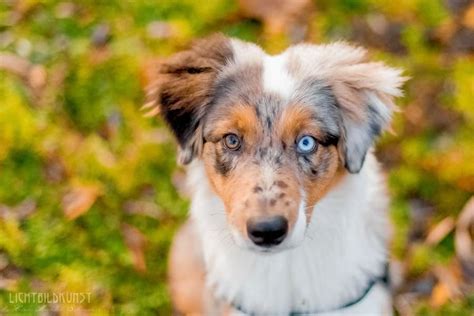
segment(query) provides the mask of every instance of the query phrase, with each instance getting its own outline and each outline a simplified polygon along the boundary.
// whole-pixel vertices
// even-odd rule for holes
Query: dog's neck
[[[387,257],[387,239],[389,235],[389,228],[386,211],[388,202],[383,181],[377,163],[372,155],[368,155],[364,166],[360,173],[354,175],[348,174],[336,187],[317,203],[306,232],[306,236],[301,246],[272,254],[264,254],[238,247],[232,240],[222,202],[212,191],[208,183],[202,164],[197,161],[190,166],[189,173],[190,184],[194,190],[191,213],[201,240],[203,253],[207,271],[207,283],[217,297],[240,306],[244,309],[260,313],[287,313],[291,311],[320,310],[328,310],[336,308],[358,297],[372,279],[382,274]]]

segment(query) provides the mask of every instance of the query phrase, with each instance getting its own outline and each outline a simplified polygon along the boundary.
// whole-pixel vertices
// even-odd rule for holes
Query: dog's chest
[[[359,296],[373,277],[382,275],[387,258],[387,247],[386,243],[389,233],[386,211],[387,199],[381,190],[380,177],[367,174],[362,174],[348,179],[315,206],[303,243],[297,247],[272,254],[264,254],[241,248],[233,242],[222,203],[203,184],[206,180],[198,176],[201,181],[200,186],[193,198],[191,213],[198,231],[206,265],[207,283],[216,296],[245,310],[255,311],[259,314],[283,314],[294,311],[328,310],[342,306]]]
[[[353,299],[362,293],[368,281],[373,275],[363,270],[378,272],[383,265],[385,258],[383,248],[376,249],[368,242],[364,246],[372,248],[372,254],[361,253],[357,258],[352,257],[349,249],[338,249],[338,243],[334,240],[326,240],[327,244],[317,246],[309,240],[297,248],[270,255],[258,255],[227,245],[218,239],[206,240],[204,250],[208,272],[207,281],[217,296],[231,302],[245,310],[257,310],[263,313],[298,311],[325,310],[341,306]],[[315,234],[314,238],[322,237]]]

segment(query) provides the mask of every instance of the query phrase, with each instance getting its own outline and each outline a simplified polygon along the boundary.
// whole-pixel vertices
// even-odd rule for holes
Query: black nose
[[[252,218],[247,221],[247,232],[249,237],[256,245],[264,247],[269,247],[277,245],[281,243],[284,239],[287,233],[288,229],[288,222],[285,217],[281,216],[274,216],[272,217],[266,217]]]

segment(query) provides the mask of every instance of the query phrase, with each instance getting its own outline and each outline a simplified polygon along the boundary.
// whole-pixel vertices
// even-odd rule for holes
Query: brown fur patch
[[[337,149],[334,145],[329,147],[320,147],[312,160],[316,173],[312,176],[306,176],[304,179],[304,188],[307,195],[307,205],[311,207],[313,206],[331,190],[334,186],[338,184],[347,173],[343,166],[340,162]],[[312,217],[312,207],[306,212],[308,218]]]
[[[237,165],[228,176],[223,176],[216,171],[213,165],[215,147],[219,144],[211,143],[206,143],[204,147],[203,158],[211,185],[213,189],[220,197],[223,201],[227,212],[230,223],[240,231],[244,237],[247,234],[246,229],[247,220],[252,217],[280,215],[286,217],[291,229],[296,221],[297,211],[300,199],[299,186],[299,182],[294,173],[283,170],[280,172],[272,174],[269,179],[265,179],[266,173],[265,168],[273,168],[262,163],[262,165],[255,163],[250,154],[245,153],[240,157]],[[271,186],[276,181],[282,181],[288,184],[288,187],[284,190],[277,186]],[[281,195],[284,191],[284,193],[284,200]]]
[[[178,311],[184,314],[193,314],[198,313],[200,314],[204,312],[205,286],[205,272],[203,259],[199,249],[195,244],[197,240],[193,226],[189,221],[181,227],[181,228],[174,238],[169,258],[168,271],[168,280],[169,288],[174,308]]]
[[[206,133],[206,140],[214,142],[220,140],[225,135],[229,133],[234,133],[243,138],[245,138],[245,143],[255,144],[257,141],[257,130],[260,124],[257,119],[255,109],[253,106],[242,104],[235,104],[237,105],[229,106],[226,110],[221,112],[217,110],[213,117],[212,121],[208,121],[207,124],[212,127],[209,133]]]
[[[188,50],[173,55],[160,65],[157,78],[148,94],[150,102],[160,109],[160,113],[171,128],[184,152],[183,163],[188,163],[195,154],[199,154],[202,148],[200,141],[203,133],[196,133],[200,126],[200,121],[213,98],[212,89],[218,74],[222,69],[226,62],[232,59],[232,51],[229,40],[220,34],[198,41]]]
[[[284,109],[283,113],[279,119],[276,131],[280,138],[288,144],[292,144],[302,133],[313,136],[320,140],[325,138],[314,118],[314,111],[309,106],[296,104],[297,105],[291,105]]]
[[[177,233],[174,238],[171,248],[168,265],[168,285],[174,310],[177,315],[227,315],[230,310],[229,305],[215,298],[214,293],[205,285],[205,268],[198,237],[194,224],[190,218],[183,225]]]

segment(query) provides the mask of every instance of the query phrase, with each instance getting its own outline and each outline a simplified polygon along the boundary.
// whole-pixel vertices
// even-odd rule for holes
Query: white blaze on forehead
[[[265,56],[263,60],[263,85],[264,91],[269,92],[276,93],[285,98],[290,98],[293,92],[295,85],[295,81],[290,75],[288,71],[287,64],[287,59],[285,54],[281,54],[274,56]]]

